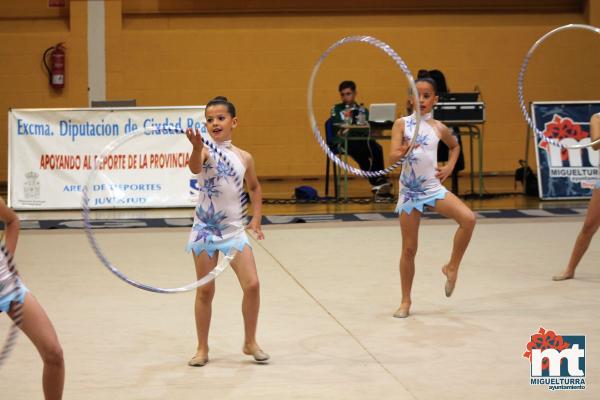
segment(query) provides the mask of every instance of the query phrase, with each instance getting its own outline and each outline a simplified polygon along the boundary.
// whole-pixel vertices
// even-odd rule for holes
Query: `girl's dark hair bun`
[[[236,117],[236,110],[234,105],[224,96],[216,96],[211,100],[207,103],[206,108],[207,109],[212,106],[221,105],[222,105],[226,106],[229,113],[232,117]]]
[[[417,75],[417,79],[427,78],[431,78],[431,76],[428,70],[422,69],[418,71]]]
[[[418,71],[416,81],[415,79],[415,84],[419,82],[426,82],[430,84],[433,88],[436,95],[437,95],[438,91],[438,87],[437,82],[433,79],[428,70],[422,69]]]

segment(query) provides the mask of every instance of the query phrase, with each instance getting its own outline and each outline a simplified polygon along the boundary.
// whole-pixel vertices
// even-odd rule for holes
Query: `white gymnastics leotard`
[[[194,221],[187,245],[187,251],[193,251],[197,256],[205,250],[211,258],[218,251],[228,255],[233,248],[241,251],[249,242],[244,228],[245,224],[240,190],[235,183],[236,176],[243,180],[246,168],[239,156],[232,148],[231,141],[214,142],[231,163],[231,167],[215,154],[211,154],[203,163],[201,172],[197,174],[198,186],[199,193],[194,217]]]
[[[422,116],[419,126],[419,132],[412,150],[402,165],[399,188],[399,197],[396,209],[397,213],[405,212],[409,214],[415,209],[422,213],[424,206],[434,206],[436,201],[444,198],[448,191],[436,176],[437,158],[437,148],[440,138],[429,121],[432,119],[432,112]],[[405,141],[411,141],[413,137],[417,118],[413,114],[403,118],[405,124],[404,137]]]

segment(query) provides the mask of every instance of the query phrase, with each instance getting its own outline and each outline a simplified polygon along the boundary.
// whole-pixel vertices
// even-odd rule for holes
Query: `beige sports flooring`
[[[448,257],[455,225],[447,221],[422,221],[411,317],[404,320],[391,318],[400,301],[398,264],[401,234],[396,222],[304,224],[265,227],[266,241],[252,242],[261,280],[262,302],[258,341],[273,358],[269,365],[256,365],[241,353],[243,334],[240,306],[241,290],[231,269],[218,278],[211,331],[211,362],[202,369],[185,365],[196,349],[192,294],[162,295],[143,292],[120,282],[100,265],[80,230],[41,231],[23,230],[16,259],[24,281],[44,306],[56,326],[64,349],[67,372],[64,399],[451,399],[600,399],[600,268],[600,234],[595,238],[578,271],[577,279],[558,283],[549,279],[564,266],[583,217],[534,219],[480,220],[463,264],[454,296],[448,300],[443,293],[444,278],[439,270]],[[182,250],[189,229],[100,230],[97,236],[115,262],[170,283],[193,276],[192,259]],[[580,392],[549,392],[547,388],[529,385],[529,361],[522,356],[529,337],[541,327],[563,334],[587,334],[587,390]],[[0,371],[1,399],[41,399],[41,362],[33,347],[22,334],[12,356]],[[0,334],[5,334],[9,321],[5,315],[0,316]]]

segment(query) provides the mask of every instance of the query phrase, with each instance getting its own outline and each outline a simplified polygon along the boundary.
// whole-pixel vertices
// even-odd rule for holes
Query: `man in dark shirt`
[[[342,102],[333,106],[331,113],[334,129],[337,134],[333,144],[343,146],[343,140],[342,135],[346,135],[350,138],[362,138],[362,140],[348,140],[348,155],[352,157],[358,164],[361,169],[367,171],[376,171],[384,169],[383,151],[381,146],[376,141],[369,137],[369,128],[358,128],[346,129],[339,126],[346,124],[357,125],[367,125],[369,115],[367,110],[356,102],[356,84],[352,81],[342,81],[339,86],[339,91]],[[376,197],[385,198],[393,197],[392,192],[392,186],[384,175],[383,177],[369,178],[369,181],[372,186],[371,190]]]

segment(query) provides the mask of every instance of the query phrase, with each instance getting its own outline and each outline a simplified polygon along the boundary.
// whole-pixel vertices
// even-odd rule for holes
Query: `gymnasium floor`
[[[259,343],[273,357],[269,365],[256,365],[241,353],[243,334],[240,306],[241,290],[231,269],[218,278],[210,338],[210,363],[201,369],[186,366],[195,349],[193,294],[165,295],[146,293],[123,284],[105,270],[95,258],[81,229],[23,229],[19,244],[18,265],[27,285],[43,304],[55,324],[65,352],[67,375],[64,399],[291,399],[495,399],[598,398],[600,323],[595,316],[599,307],[600,271],[596,269],[600,250],[600,237],[596,236],[573,281],[553,282],[549,278],[564,267],[576,234],[581,226],[585,209],[575,205],[568,216],[554,216],[538,208],[523,214],[529,218],[489,218],[481,211],[473,241],[464,259],[455,293],[449,300],[443,294],[444,279],[439,269],[448,257],[454,225],[446,220],[427,218],[422,222],[411,318],[403,320],[391,318],[400,301],[398,265],[400,233],[396,220],[265,225],[266,240],[252,243],[261,279],[262,301],[259,326]],[[97,234],[109,257],[116,263],[163,278],[166,272],[184,280],[192,276],[192,259],[182,250],[189,227],[132,229],[99,229]],[[522,356],[531,337],[541,327],[568,335],[586,335],[586,391],[576,392],[554,392],[530,384],[529,361]],[[32,345],[22,337],[0,375],[3,399],[41,399],[41,363]],[[24,220],[31,222],[45,215],[23,213]],[[165,216],[178,220],[185,210],[176,210]],[[5,317],[0,321],[0,334],[8,328]],[[98,217],[111,217],[106,211]]]

